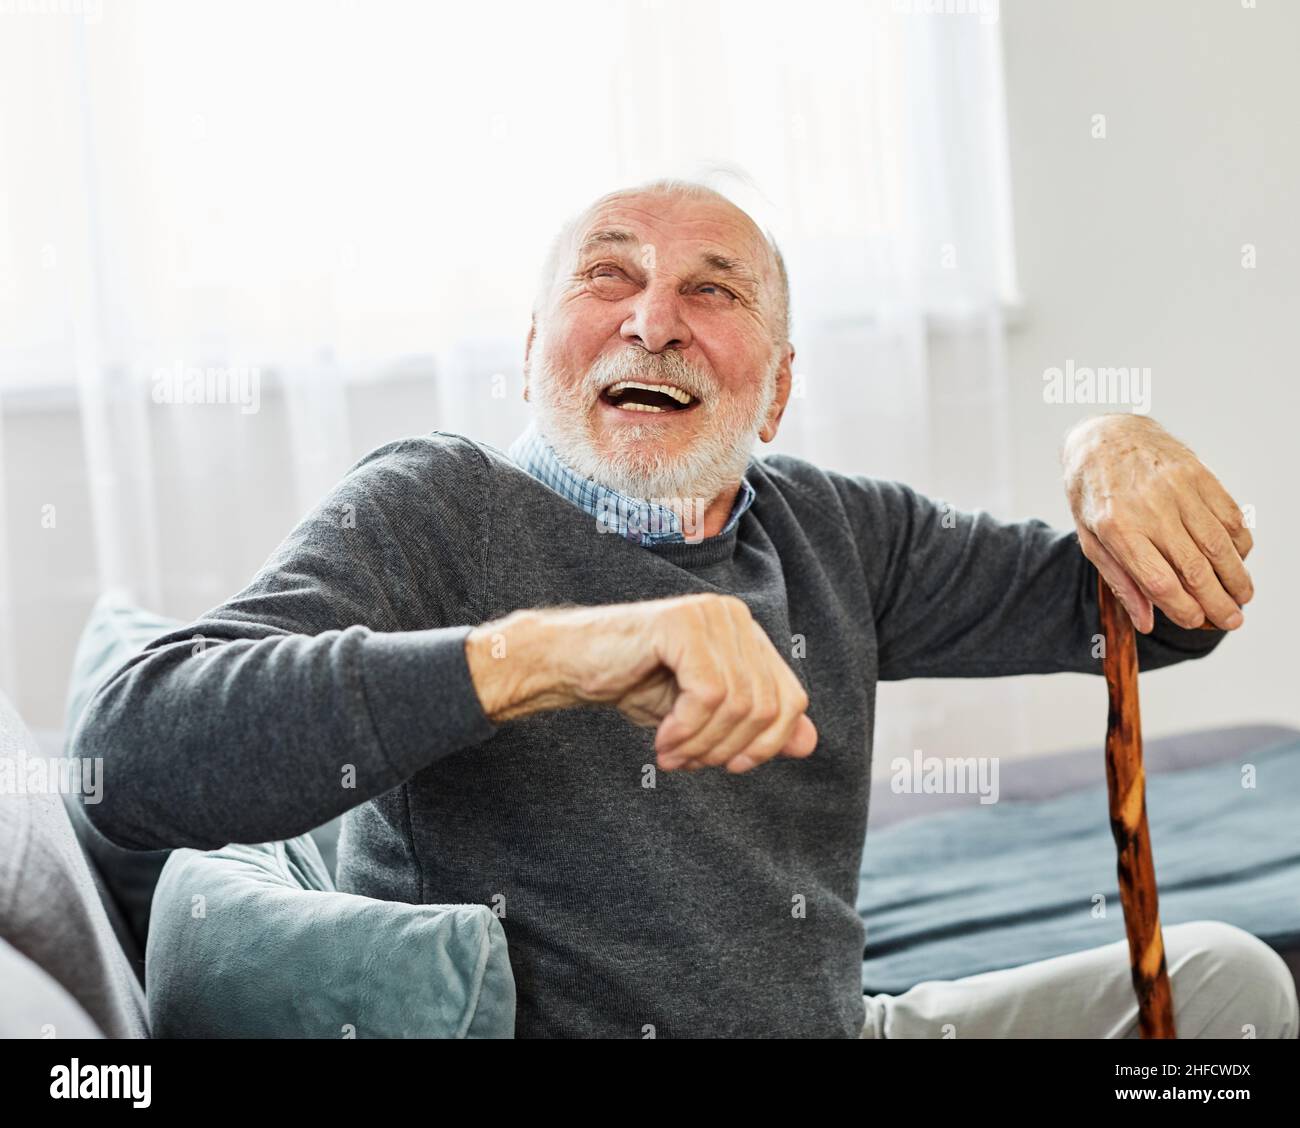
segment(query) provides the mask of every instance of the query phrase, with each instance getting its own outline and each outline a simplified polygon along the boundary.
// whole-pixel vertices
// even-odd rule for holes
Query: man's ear
[[[788,343],[784,348],[784,354],[777,372],[775,396],[767,418],[759,432],[760,439],[764,442],[771,442],[775,438],[792,390],[792,365],[795,355],[795,347]]]
[[[526,340],[523,370],[524,379],[523,396],[524,401],[529,401],[529,378],[530,374],[529,361],[532,348],[536,335],[536,322],[535,315],[530,318],[530,326]]]

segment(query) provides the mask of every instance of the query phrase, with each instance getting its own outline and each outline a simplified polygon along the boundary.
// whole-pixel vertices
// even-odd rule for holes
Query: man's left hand
[[[1190,629],[1210,624],[1229,631],[1242,625],[1241,606],[1253,597],[1253,584],[1243,562],[1254,543],[1241,509],[1210,470],[1190,450],[1146,416],[1116,414],[1096,417],[1079,424],[1067,436],[1062,456],[1066,488],[1082,549],[1121,601],[1139,633],[1149,633],[1154,625],[1153,603],[1177,624]]]

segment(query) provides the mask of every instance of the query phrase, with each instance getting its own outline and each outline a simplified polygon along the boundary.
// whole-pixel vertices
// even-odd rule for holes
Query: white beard
[[[681,499],[706,504],[739,484],[774,399],[781,352],[777,349],[764,376],[761,392],[751,409],[723,401],[712,384],[675,350],[654,354],[634,346],[596,361],[577,390],[565,393],[555,377],[541,337],[534,342],[534,356],[540,357],[535,385],[539,430],[561,459],[579,474],[613,490],[638,499]],[[651,445],[659,430],[653,425],[624,425],[620,430],[630,448],[607,456],[597,450],[585,413],[589,398],[620,378],[675,384],[702,401],[694,410],[706,414],[704,433],[684,452],[671,457]]]

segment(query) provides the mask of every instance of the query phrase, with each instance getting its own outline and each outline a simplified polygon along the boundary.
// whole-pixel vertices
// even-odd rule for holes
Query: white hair
[[[556,280],[562,266],[575,252],[574,243],[583,220],[602,204],[616,198],[644,194],[656,194],[679,198],[721,201],[730,204],[753,221],[747,212],[721,191],[699,180],[676,178],[657,178],[633,187],[612,191],[566,220],[552,240],[544,260],[532,312],[537,325],[542,324],[544,311],[548,308]],[[754,224],[760,230],[771,256],[776,288],[774,297],[775,315],[771,329],[773,342],[779,346],[789,343],[791,322],[789,282],[783,256],[772,233]]]

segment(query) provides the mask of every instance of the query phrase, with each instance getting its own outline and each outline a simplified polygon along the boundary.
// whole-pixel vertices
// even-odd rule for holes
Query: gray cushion
[[[9,701],[0,694],[0,770],[12,773],[12,781],[23,781],[23,790],[0,786],[0,937],[53,978],[76,1000],[101,1031],[109,1037],[146,1037],[147,1023],[141,987],[114,934],[58,791],[48,789],[28,794],[36,761],[48,762]],[[9,987],[0,982],[0,997],[8,997]]]
[[[111,592],[101,596],[92,609],[75,653],[66,706],[66,731],[69,742],[91,697],[125,662],[155,638],[183,625],[177,621],[139,609],[121,594]],[[148,920],[153,891],[169,851],[130,851],[108,841],[91,824],[80,801],[67,804],[73,828],[107,895],[105,902],[111,916],[117,914],[125,928],[118,927],[118,939],[131,961],[138,980],[144,981],[143,955],[148,931]]]
[[[44,970],[6,942],[0,940],[0,998],[4,999],[0,1011],[0,1038],[102,1038],[101,1033],[81,1006]]]
[[[378,900],[336,891],[312,837],[305,835],[283,842],[227,846],[216,851],[175,850],[165,865],[154,896],[146,959],[150,1017],[156,1037],[422,1037],[455,1038],[514,1037],[516,996],[503,927],[487,905],[418,905]]]

